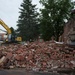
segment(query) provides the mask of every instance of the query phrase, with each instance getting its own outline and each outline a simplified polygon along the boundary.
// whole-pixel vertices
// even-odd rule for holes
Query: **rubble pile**
[[[58,45],[54,42],[46,41],[48,42],[41,41],[43,42],[36,41],[34,42],[30,42],[29,44],[29,42],[25,44],[12,44],[4,46],[5,45],[0,46],[0,68],[3,69],[1,68],[5,69],[18,68],[25,68],[26,70],[41,71],[47,71],[57,69],[59,68],[64,69],[62,68],[69,69],[74,69],[75,65],[75,50],[73,49],[71,49],[66,46],[62,45],[63,46],[59,45]]]

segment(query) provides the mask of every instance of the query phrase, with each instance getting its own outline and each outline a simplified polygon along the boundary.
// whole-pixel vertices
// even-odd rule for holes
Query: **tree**
[[[10,28],[12,35],[16,35],[16,32],[13,27],[10,27]]]
[[[10,27],[11,33],[11,40],[14,41],[17,36],[16,32],[13,27]]]
[[[66,20],[68,20],[70,16],[70,12],[73,7],[74,7],[73,2],[70,1],[72,0],[40,0],[40,2],[43,6],[43,9],[41,9],[41,13],[40,24],[41,25],[40,29],[42,36],[44,40],[50,40],[53,35],[56,39],[57,41],[59,37],[63,32],[63,29],[65,21]]]
[[[19,36],[21,36],[23,40],[27,41],[37,39],[37,38],[39,34],[39,29],[38,18],[38,14],[36,10],[38,10],[34,7],[36,7],[36,5],[32,5],[31,1],[32,3],[32,0],[23,0],[23,4],[22,2],[20,10],[20,15],[18,21],[18,25],[17,23],[18,29],[17,30],[19,34]]]

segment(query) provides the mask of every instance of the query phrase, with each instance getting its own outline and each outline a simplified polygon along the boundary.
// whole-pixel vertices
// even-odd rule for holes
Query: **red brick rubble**
[[[7,45],[3,46],[5,45],[0,46],[0,66],[1,70],[3,67],[3,69],[7,68],[11,69],[9,68],[25,68],[27,70],[42,71],[47,71],[56,69],[60,68],[61,69],[65,68],[66,69],[74,69],[75,67],[75,50],[71,48],[69,48],[66,46],[59,44],[59,45],[54,42],[49,41],[45,42],[44,41],[40,42],[38,41],[34,41],[36,42],[30,42],[30,43],[28,42],[24,44],[13,44]]]

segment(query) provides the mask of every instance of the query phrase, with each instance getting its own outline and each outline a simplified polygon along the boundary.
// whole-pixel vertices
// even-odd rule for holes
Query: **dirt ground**
[[[14,69],[10,70],[0,70],[0,75],[75,75],[74,73],[70,73],[64,74],[66,73],[59,73],[61,74],[54,72],[37,72],[27,71],[23,69]]]

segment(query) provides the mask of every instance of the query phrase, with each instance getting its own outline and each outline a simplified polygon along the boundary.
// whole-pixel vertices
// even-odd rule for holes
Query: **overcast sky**
[[[19,12],[20,10],[19,9],[21,4],[23,0],[0,0],[0,17],[9,27],[13,27],[15,30],[17,28],[16,24],[18,23],[16,23],[18,20],[18,16],[20,15]],[[37,8],[40,8],[42,6],[39,4],[39,0],[32,0],[33,5],[34,4],[37,4]],[[1,25],[0,28],[1,29],[5,30]],[[0,30],[0,32],[1,32],[1,31]]]
[[[18,27],[16,26],[17,24],[19,14],[20,16],[19,12],[20,10],[19,9],[21,4],[23,0],[0,0],[0,17],[9,27],[13,27],[15,29]],[[39,4],[39,0],[32,0],[33,5],[34,4],[37,4],[37,8],[41,8],[41,5]],[[4,29],[1,25],[0,28],[0,29]],[[74,1],[75,1],[75,0],[72,0]],[[1,32],[1,31],[0,30],[0,32]]]

